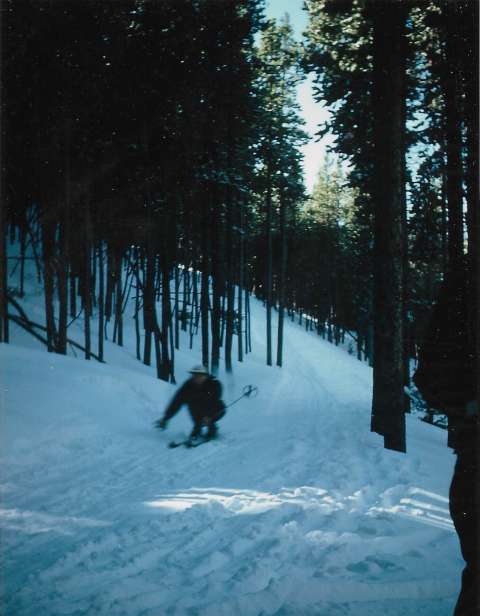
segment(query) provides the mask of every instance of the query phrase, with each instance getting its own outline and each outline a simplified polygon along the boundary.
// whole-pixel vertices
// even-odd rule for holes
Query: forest
[[[300,43],[293,35],[288,16],[279,21],[266,18],[262,0],[85,0],[81,2],[6,0],[1,5],[0,342],[8,343],[12,322],[42,341],[52,353],[67,354],[70,325],[81,316],[84,323],[84,344],[74,343],[86,358],[104,362],[104,339],[123,345],[124,319],[135,320],[137,360],[156,367],[157,378],[175,383],[175,357],[182,331],[201,338],[202,362],[215,374],[223,361],[227,372],[247,360],[253,344],[250,334],[250,297],[259,298],[265,305],[266,364],[280,366],[289,359],[283,340],[284,319],[295,319],[334,344],[352,339],[351,352],[374,368],[372,430],[382,435],[387,448],[405,451],[405,415],[411,402],[405,391],[427,319],[444,274],[476,246],[478,227],[478,3],[474,1],[305,0],[308,26]],[[328,107],[330,118],[317,133],[335,135],[331,153],[322,163],[313,193],[307,195],[303,176],[301,147],[308,140],[297,99],[298,84],[313,75],[315,99]],[[38,322],[21,308],[26,260],[32,258],[44,292],[45,322]],[[19,256],[8,253],[15,241],[21,246]],[[93,314],[98,315],[98,328],[92,329]]]

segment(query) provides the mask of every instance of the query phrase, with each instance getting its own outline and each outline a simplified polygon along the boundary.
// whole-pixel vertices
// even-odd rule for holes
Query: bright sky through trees
[[[319,141],[315,134],[328,117],[327,109],[314,101],[313,97],[311,80],[307,79],[298,86],[298,99],[306,124],[305,128],[312,140],[301,148],[304,154],[304,173],[307,192],[311,193],[328,144],[332,142],[332,137],[328,135]],[[307,25],[307,12],[302,10],[303,0],[268,0],[266,4],[266,16],[280,20],[288,12],[295,36],[299,40]]]

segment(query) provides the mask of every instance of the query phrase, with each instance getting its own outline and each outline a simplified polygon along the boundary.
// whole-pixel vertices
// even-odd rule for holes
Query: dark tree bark
[[[168,382],[172,373],[169,349],[169,330],[172,329],[172,316],[171,312],[169,264],[166,255],[162,259],[162,326],[160,339],[161,341],[161,362],[159,378]]]
[[[99,284],[98,307],[98,355],[101,361],[103,361],[104,351],[104,297],[105,291],[104,286],[104,254],[103,243],[99,241],[98,248],[98,274]]]
[[[189,308],[191,307],[190,294],[190,271],[189,273],[190,260],[186,259],[184,264],[183,277],[183,297],[181,315],[181,330],[185,332],[187,331]]]
[[[266,208],[266,218],[265,227],[267,254],[266,257],[265,291],[266,309],[266,347],[267,353],[266,362],[268,366],[272,366],[272,296],[273,274],[272,251],[272,196],[271,175],[270,164],[266,163],[269,165],[267,175],[267,185],[265,202]]]
[[[153,332],[157,330],[156,323],[155,298],[155,261],[152,250],[147,247],[147,253],[145,261],[144,289],[143,300],[143,317],[145,336],[144,343],[143,364],[151,366],[151,349]]]
[[[232,372],[232,352],[234,328],[234,319],[235,291],[233,266],[234,260],[233,223],[233,200],[232,189],[228,185],[226,195],[226,269],[227,273],[226,278],[226,303],[225,326],[225,368],[227,372]]]
[[[281,248],[280,261],[279,287],[278,292],[278,327],[277,350],[277,366],[283,366],[283,342],[284,322],[285,304],[286,290],[287,252],[286,208],[285,198],[282,190],[280,196],[280,244]]]
[[[20,296],[23,297],[24,295],[25,271],[26,250],[27,244],[27,234],[26,223],[24,220],[20,230],[20,283],[19,287],[20,291]]]
[[[193,260],[192,283],[192,306],[190,322],[189,333],[190,338],[189,345],[190,351],[193,347],[193,339],[195,331],[198,326],[199,312],[198,289],[198,276],[196,268],[197,266],[196,262],[196,258],[194,256]]]
[[[210,225],[208,204],[204,200],[203,205],[202,236],[202,265],[201,288],[200,306],[201,318],[202,344],[202,363],[207,369],[209,365],[209,223]]]
[[[70,302],[69,300],[70,308],[70,314],[71,318],[75,318],[77,315],[77,282],[75,273],[73,270],[72,265],[70,265],[69,280],[70,278]]]
[[[174,267],[175,292],[174,303],[174,327],[175,333],[174,346],[177,351],[180,347],[180,320],[179,309],[180,303],[179,299],[180,287],[180,276],[177,262],[175,262]]]
[[[212,280],[212,303],[211,326],[211,370],[213,374],[217,374],[219,369],[220,359],[221,329],[221,302],[223,287],[222,262],[222,225],[220,217],[220,204],[218,200],[217,188],[213,189],[212,212],[211,262]]]
[[[464,103],[465,109],[466,141],[466,148],[467,152],[465,177],[466,185],[467,215],[466,219],[468,236],[468,252],[473,254],[478,244],[479,222],[479,186],[480,186],[478,157],[479,131],[479,73],[478,69],[479,47],[479,10],[480,6],[478,2],[469,0],[462,0],[460,4],[460,12],[463,29],[462,44],[462,68],[464,73],[465,91]]]
[[[445,112],[446,146],[447,163],[446,167],[448,214],[448,251],[450,267],[454,267],[463,256],[463,190],[462,186],[463,172],[462,160],[461,113],[462,106],[460,81],[461,77],[459,35],[458,2],[449,1],[444,3],[444,13],[446,28],[446,43],[445,52],[446,70],[442,73],[444,81],[443,85],[445,97]]]
[[[7,235],[5,209],[5,196],[3,188],[3,177],[0,177],[0,342],[8,343],[9,339],[7,289],[8,289],[7,251],[6,241]],[[0,157],[3,155],[0,152]]]
[[[69,248],[70,234],[71,188],[70,155],[70,147],[69,128],[67,123],[66,132],[65,173],[65,201],[63,205],[63,219],[61,222],[59,230],[59,246],[60,252],[58,266],[58,288],[59,306],[58,347],[57,351],[62,354],[67,354],[67,329],[68,307],[68,267],[70,260],[70,252]]]
[[[54,253],[54,237],[55,233],[54,224],[47,219],[42,221],[42,241],[44,268],[44,287],[45,307],[47,342],[48,352],[55,352],[57,345],[57,334],[55,326],[54,299],[54,278],[55,274]]]
[[[238,288],[237,317],[238,341],[237,343],[238,347],[238,361],[243,363],[243,296],[245,284],[245,267],[244,246],[245,242],[244,237],[244,218],[243,203],[239,204],[240,215],[239,234],[240,232],[239,245],[239,267]]]
[[[59,242],[60,252],[58,262],[57,276],[58,284],[59,313],[58,328],[58,339],[57,352],[63,354],[67,354],[67,328],[68,306],[68,260],[68,222],[65,221],[65,224],[60,225],[59,236]],[[69,215],[65,212],[65,218]]]
[[[107,278],[105,304],[105,337],[107,340],[107,326],[111,319],[112,313],[113,298],[115,285],[115,278],[114,257],[112,245],[108,244],[107,247]]]
[[[141,282],[140,279],[140,261],[138,248],[135,248],[134,256],[135,264],[134,262],[135,274],[135,305],[134,320],[135,324],[136,344],[136,356],[137,360],[141,361],[140,340],[140,325],[139,321],[140,303]]]
[[[374,358],[373,381],[372,430],[384,436],[385,448],[406,452],[405,435],[403,353],[403,240],[405,156],[404,134],[405,68],[405,6],[401,3],[379,0],[369,3],[373,20],[374,67],[373,74],[373,91],[375,175],[374,187],[375,221],[374,266]]]
[[[115,313],[114,336],[114,341],[116,341],[119,346],[123,346],[123,303],[124,295],[122,283],[122,257],[120,254],[116,256],[115,263],[116,280],[115,291]]]
[[[85,360],[91,360],[91,329],[92,301],[92,291],[91,256],[93,241],[93,233],[90,209],[89,195],[87,195],[85,201],[85,235],[84,258],[84,279],[83,292],[84,314],[85,350]]]

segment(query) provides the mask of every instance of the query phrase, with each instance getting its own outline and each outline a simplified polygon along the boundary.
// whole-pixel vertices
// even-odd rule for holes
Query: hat
[[[192,374],[203,374],[208,375],[208,370],[202,365],[195,365],[189,372]]]

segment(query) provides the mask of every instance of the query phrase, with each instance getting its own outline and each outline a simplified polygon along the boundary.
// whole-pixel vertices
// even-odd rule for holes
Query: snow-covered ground
[[[447,616],[453,611],[463,563],[448,509],[448,488],[454,461],[443,431],[408,416],[408,455],[384,450],[382,438],[370,433],[371,368],[288,320],[285,335],[285,368],[265,367],[264,312],[260,303],[252,300],[253,351],[229,378],[221,373],[226,403],[238,397],[247,383],[259,386],[258,397],[234,404],[221,424],[221,438],[193,450],[167,448],[168,441],[185,437],[191,425],[186,408],[172,420],[166,433],[152,427],[176,387],[157,380],[153,370],[134,360],[133,331],[126,330],[125,349],[106,343],[106,364],[50,354],[20,329],[12,325],[12,345],[0,345],[1,469],[0,517],[2,553],[0,606],[7,616],[107,615],[112,616],[334,616],[338,615]],[[189,353],[186,339],[176,359],[178,381],[187,377],[187,369],[199,360],[199,352]],[[42,320],[42,297],[32,290],[22,304],[31,318]]]

